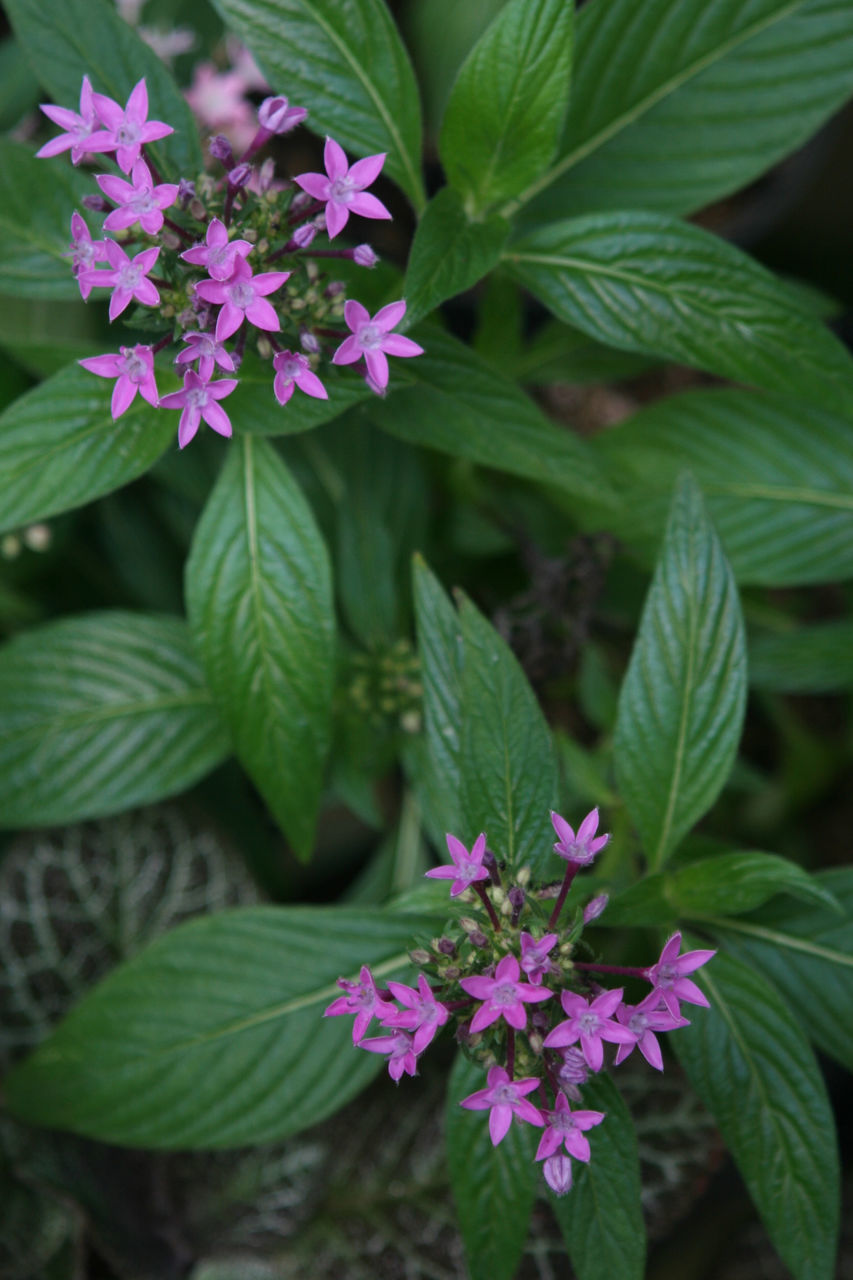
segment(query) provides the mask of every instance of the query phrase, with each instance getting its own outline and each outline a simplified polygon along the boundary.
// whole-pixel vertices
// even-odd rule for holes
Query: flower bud
[[[332,281],[326,288],[324,292],[324,296],[329,299],[335,298],[345,293],[346,289],[345,283],[338,281]]]
[[[300,330],[299,339],[302,350],[309,354],[317,354],[320,350],[320,345],[318,340],[315,335],[308,330],[304,328]]]
[[[295,229],[292,238],[292,242],[297,248],[302,249],[307,248],[316,236],[316,228],[310,221]]]
[[[456,953],[456,945],[451,938],[444,936],[438,940],[436,948],[439,953],[446,956],[454,956]]]
[[[193,181],[181,178],[178,185],[178,202],[182,210],[186,210],[194,199],[196,192],[195,184]]]
[[[357,265],[368,268],[373,268],[379,260],[379,259],[369,244],[363,244],[355,247],[352,254],[353,260]]]
[[[583,923],[587,924],[598,918],[607,907],[609,900],[609,895],[605,893],[597,896],[590,900],[583,909]]]
[[[420,966],[431,963],[432,958],[429,952],[422,948],[413,949],[409,954],[412,962]]]
[[[258,120],[260,125],[272,134],[282,135],[292,130],[304,121],[308,113],[306,108],[290,106],[287,98],[283,96],[269,97],[263,101],[258,109]]]
[[[219,134],[210,139],[209,150],[211,156],[222,163],[226,169],[231,170],[235,167],[235,161],[231,145],[228,139],[223,134]]]
[[[228,184],[230,188],[235,189],[243,188],[249,183],[252,173],[252,169],[251,165],[245,163],[241,163],[230,170],[228,177]]]
[[[275,172],[275,164],[272,158],[268,157],[259,168],[257,185],[259,193],[263,195],[269,190],[272,184]]]
[[[205,207],[201,200],[196,197],[190,200],[189,211],[193,218],[199,221],[204,221],[206,217],[206,212]]]
[[[468,935],[469,942],[476,947],[483,948],[489,946],[489,939],[480,929],[476,928]]]
[[[112,209],[112,205],[107,199],[102,196],[93,194],[87,194],[82,197],[82,205],[89,210],[96,212],[107,212]]]

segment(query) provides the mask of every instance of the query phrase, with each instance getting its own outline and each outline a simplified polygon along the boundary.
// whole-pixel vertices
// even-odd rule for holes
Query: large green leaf
[[[697,1011],[690,1027],[679,1030],[672,1043],[695,1089],[713,1114],[777,1250],[797,1280],[833,1280],[839,1215],[839,1167],[833,1119],[823,1080],[798,1019],[759,972],[722,953],[698,977],[712,1008]]]
[[[284,406],[278,404],[273,391],[274,372],[269,362],[248,353],[240,367],[239,384],[228,401],[228,411],[235,433],[271,436],[299,434],[331,421],[362,401],[373,396],[363,379],[355,377],[348,369],[340,373],[335,369],[324,370],[322,379],[328,393],[328,400],[301,395],[295,396]]]
[[[167,448],[175,430],[174,416],[157,410],[139,397],[116,422],[110,417],[111,384],[74,365],[41,383],[9,406],[0,417],[0,525],[11,528],[79,506],[121,486],[147,471]],[[157,373],[161,391],[165,390],[167,380]]]
[[[578,1280],[643,1280],[646,1238],[640,1198],[641,1188],[638,1146],[631,1115],[617,1088],[605,1073],[593,1076],[583,1088],[583,1107],[603,1111],[607,1119],[588,1133],[592,1156],[588,1164],[575,1162],[573,1166],[574,1179],[571,1191],[561,1198],[549,1193],[549,1200],[562,1233]]]
[[[853,364],[847,351],[812,312],[802,307],[797,295],[742,251],[700,228],[649,210],[594,214],[550,224],[514,243],[503,253],[506,267],[559,318],[612,347],[666,358],[765,389],[791,394],[845,412],[853,412]]]
[[[203,166],[197,125],[186,101],[160,58],[142,41],[130,24],[123,20],[110,0],[64,0],[58,4],[48,0],[4,0],[4,8],[26,57],[40,81],[59,105],[78,111],[82,76],[89,74],[94,90],[107,94],[123,106],[138,79],[145,77],[149,99],[149,118],[170,124],[176,132],[159,141],[146,145],[163,176],[194,178]],[[42,162],[58,169],[69,160],[61,158]]]
[[[714,802],[733,764],[741,731],[746,695],[746,658],[744,628],[734,579],[694,481],[686,474],[677,487],[661,552],[620,696],[614,743],[615,765],[620,791],[637,826],[652,868],[659,869],[677,842]]]
[[[252,50],[273,88],[310,109],[309,123],[316,131],[332,134],[339,143],[359,155],[387,152],[385,172],[397,181],[418,208],[424,203],[420,166],[421,129],[418,93],[408,56],[384,0],[213,0],[227,24]]]
[[[779,632],[757,631],[750,637],[749,656],[749,682],[758,688],[780,692],[804,693],[829,692],[853,689],[853,621],[842,620],[808,626],[802,626]]]
[[[356,978],[361,964],[371,964],[376,978],[407,977],[407,950],[421,932],[435,930],[436,920],[361,909],[255,907],[222,912],[177,927],[110,975],[81,1002],[37,1052],[11,1073],[5,1082],[6,1102],[14,1114],[27,1122],[68,1129],[110,1142],[158,1148],[224,1147],[271,1142],[322,1120],[359,1092],[381,1066],[380,1057],[354,1049],[350,1017],[323,1018],[323,1011],[339,993],[337,977]]]
[[[408,323],[413,323],[444,301],[473,286],[496,265],[508,234],[508,224],[501,217],[489,217],[482,220],[470,220],[463,207],[460,196],[449,186],[441,189],[426,208],[417,228],[411,249],[405,285]]]
[[[487,1085],[485,1071],[458,1054],[449,1080],[446,1118],[447,1156],[451,1183],[471,1280],[513,1280],[524,1249],[540,1171],[533,1159],[540,1131],[516,1119],[498,1147],[492,1146],[488,1126],[488,1112],[466,1110],[459,1105],[462,1099]]]
[[[461,631],[458,615],[437,580],[420,557],[416,556],[413,563],[413,589],[417,626],[418,650],[421,664],[423,691],[424,742],[418,765],[418,781],[423,792],[428,815],[437,831],[462,832],[459,779],[463,650]]]
[[[440,139],[440,156],[450,184],[463,196],[466,210],[475,217],[505,198],[516,196],[543,173],[554,157],[569,98],[572,52],[573,6],[562,0],[509,0],[476,44],[458,73],[444,116]]]
[[[613,531],[635,549],[646,550],[655,544],[663,527],[672,487],[679,472],[688,466],[701,485],[726,552],[738,581],[777,586],[853,577],[853,429],[849,421],[810,406],[799,405],[784,395],[755,394],[735,388],[689,392],[656,402],[595,442],[618,498],[592,517],[591,522]]]
[[[79,287],[72,273],[69,260],[63,256],[69,249],[71,215],[75,208],[80,208],[82,196],[92,190],[90,178],[69,166],[54,167],[49,160],[38,160],[28,147],[3,138],[0,142],[0,181],[5,195],[0,207],[0,291],[19,297],[59,299],[79,299]]]
[[[193,634],[213,695],[232,733],[237,754],[300,856],[307,857],[311,850],[329,741],[334,668],[334,613],[328,556],[309,505],[271,444],[248,436],[230,446],[226,463],[196,529],[186,575],[187,606]]]
[[[117,611],[68,618],[19,635],[0,649],[0,821],[5,826],[42,826],[109,814],[178,793],[212,770],[229,753],[228,739],[191,651],[185,625],[180,619]]]
[[[849,68],[853,57],[853,12],[847,0],[643,0],[592,0],[579,13],[576,40],[576,68],[572,104],[556,163],[520,195],[519,203],[541,194],[525,213],[533,222],[594,209],[640,207],[687,213],[738,189],[804,142],[850,94]]]

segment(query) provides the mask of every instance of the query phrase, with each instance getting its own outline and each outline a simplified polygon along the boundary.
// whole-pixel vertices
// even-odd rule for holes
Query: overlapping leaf
[[[49,161],[36,159],[29,147],[3,138],[0,142],[0,180],[5,194],[0,209],[0,291],[18,297],[61,299],[79,298],[79,288],[65,255],[69,247],[71,213],[81,205],[82,196],[92,190],[90,178],[67,165],[52,166]]]
[[[463,660],[462,638],[458,616],[439,583],[420,557],[416,557],[413,566],[413,591],[417,624],[418,649],[423,677],[423,709],[425,738],[418,776],[432,823],[438,832],[461,830],[461,812],[459,792],[459,773],[461,718],[461,679]]]
[[[431,311],[442,302],[473,286],[495,266],[508,234],[508,224],[500,216],[470,221],[458,193],[446,186],[431,201],[420,220],[411,249],[405,288],[407,303],[407,322],[412,323]]]
[[[843,620],[798,627],[780,632],[761,631],[754,634],[750,641],[750,681],[755,687],[780,692],[806,693],[829,692],[853,689],[853,621]]]

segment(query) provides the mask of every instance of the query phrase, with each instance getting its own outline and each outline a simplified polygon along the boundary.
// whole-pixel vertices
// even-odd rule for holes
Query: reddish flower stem
[[[183,239],[187,243],[193,243],[195,238],[184,228],[167,216],[163,215],[165,224]]]
[[[496,934],[501,932],[501,925],[496,913],[483,885],[481,881],[476,881],[472,885],[483,903],[489,916]]]
[[[513,1027],[508,1027],[507,1032],[507,1047],[506,1070],[511,1080],[514,1076],[515,1050],[515,1033]]]
[[[173,336],[171,331],[158,341],[152,348],[152,355],[156,355],[158,353],[173,341]]]
[[[552,929],[557,923],[570,888],[578,869],[578,864],[570,862],[567,866],[563,882],[548,923],[548,928]]]

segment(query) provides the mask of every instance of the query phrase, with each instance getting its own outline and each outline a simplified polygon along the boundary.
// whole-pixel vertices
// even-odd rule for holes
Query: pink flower
[[[532,1124],[541,1127],[544,1123],[541,1113],[525,1096],[538,1087],[540,1081],[536,1078],[526,1078],[518,1080],[511,1080],[507,1071],[499,1066],[493,1066],[488,1071],[486,1088],[477,1091],[460,1102],[461,1106],[467,1109],[478,1110],[490,1109],[489,1130],[492,1143],[495,1147],[501,1142],[510,1128],[513,1113]]]
[[[663,1070],[663,1059],[655,1032],[662,1032],[689,1025],[688,1020],[658,1007],[661,999],[660,992],[654,991],[636,1006],[622,1005],[616,1012],[617,1019],[631,1031],[634,1038],[631,1044],[619,1044],[613,1065],[618,1065],[630,1055],[636,1046],[639,1050],[648,1063],[658,1070]]]
[[[119,206],[108,214],[104,222],[104,230],[111,231],[125,229],[139,222],[144,232],[153,235],[160,231],[164,222],[163,210],[172,206],[178,198],[178,184],[164,184],[154,185],[149,168],[143,160],[139,158],[132,167],[131,183],[112,175],[97,175],[96,180],[104,194]]]
[[[402,320],[406,310],[406,303],[402,300],[386,305],[371,318],[364,305],[350,299],[345,305],[344,314],[346,322],[352,333],[337,349],[333,357],[333,363],[340,365],[350,364],[364,356],[369,377],[374,385],[374,389],[381,391],[387,387],[389,376],[386,354],[403,357],[412,357],[423,354],[423,348],[405,336],[389,332]]]
[[[121,347],[119,353],[102,355],[78,360],[81,366],[98,376],[116,378],[111,401],[111,415],[115,421],[127,410],[138,392],[152,405],[157,406],[159,397],[154,375],[153,355],[150,346],[138,345],[134,347]]]
[[[107,239],[106,244],[107,258],[111,269],[104,271],[91,270],[81,273],[81,292],[94,286],[106,286],[114,289],[109,306],[109,319],[113,320],[125,310],[133,298],[145,305],[153,306],[159,304],[160,296],[156,287],[147,277],[159,255],[161,249],[154,247],[144,250],[131,259],[117,243]]]
[[[446,836],[447,845],[453,864],[446,864],[430,870],[425,873],[426,878],[449,879],[453,880],[450,892],[451,898],[458,896],[475,882],[489,878],[489,872],[482,864],[486,848],[486,837],[484,833],[480,834],[469,852],[465,845],[449,832]]]
[[[262,128],[270,134],[282,135],[288,133],[304,121],[308,114],[307,109],[290,105],[288,100],[285,96],[267,97],[260,105],[258,109],[258,121]]]
[[[561,1052],[563,1060],[557,1072],[557,1077],[561,1086],[568,1096],[576,1100],[580,1100],[580,1091],[578,1086],[585,1084],[589,1076],[589,1068],[581,1050],[574,1047],[565,1047]]]
[[[206,381],[212,377],[215,365],[232,373],[235,369],[234,359],[222,344],[216,340],[214,335],[206,332],[189,332],[182,335],[182,340],[189,346],[174,359],[176,364],[191,363],[198,359],[198,371],[201,378]]]
[[[106,95],[94,94],[95,107],[101,120],[109,132],[111,147],[116,149],[116,160],[123,173],[129,173],[139,157],[143,144],[160,139],[174,132],[173,127],[158,121],[148,121],[148,98],[144,76],[132,90],[125,109]]]
[[[87,299],[91,291],[92,284],[83,282],[84,273],[94,271],[97,263],[107,261],[106,244],[102,241],[93,241],[87,225],[79,212],[73,211],[71,219],[71,228],[72,240],[67,256],[72,258],[72,272],[77,276],[83,298]]]
[[[569,1019],[558,1024],[546,1037],[543,1043],[546,1048],[559,1048],[579,1042],[586,1062],[593,1072],[599,1071],[603,1064],[603,1049],[602,1040],[623,1044],[634,1043],[635,1037],[629,1030],[612,1018],[622,999],[622,988],[604,992],[589,1001],[577,993],[566,991],[561,992],[561,1003]]]
[[[234,263],[233,275],[226,281],[203,281],[196,285],[196,294],[208,302],[222,305],[216,322],[216,337],[218,341],[223,341],[234,333],[246,319],[260,329],[276,332],[280,330],[280,322],[272,305],[265,300],[265,296],[277,290],[290,276],[291,272],[269,272],[254,276],[244,258],[238,256]]]
[[[604,1121],[605,1113],[589,1110],[579,1110],[573,1112],[565,1095],[561,1091],[556,1098],[554,1111],[546,1113],[547,1124],[536,1153],[535,1160],[542,1160],[554,1155],[562,1145],[568,1153],[584,1163],[590,1160],[590,1147],[584,1132]]]
[[[245,259],[252,249],[251,242],[242,239],[229,240],[227,229],[219,218],[212,218],[208,226],[204,244],[198,244],[180,254],[181,258],[192,264],[206,268],[211,278],[216,281],[227,281],[233,273],[238,257]]]
[[[256,131],[253,107],[244,96],[249,86],[239,68],[219,73],[213,63],[198,63],[194,69],[192,85],[185,91],[186,100],[197,120],[212,133],[223,132],[240,152],[250,144]]]
[[[406,985],[392,981],[388,983],[389,989],[404,1009],[389,1015],[386,1021],[387,1025],[406,1029],[414,1033],[413,1046],[415,1054],[420,1054],[431,1042],[440,1028],[448,1021],[449,1011],[435,996],[424,975],[419,973],[417,991]]]
[[[115,144],[110,133],[101,128],[101,121],[96,109],[94,93],[88,76],[84,76],[81,89],[79,115],[71,110],[49,104],[42,104],[40,109],[52,122],[60,126],[65,132],[45,144],[36,154],[39,158],[50,157],[70,149],[72,162],[76,166],[87,153],[113,151]]]
[[[392,215],[375,196],[368,194],[365,190],[378,176],[384,163],[385,153],[366,157],[349,167],[345,153],[338,143],[327,136],[324,152],[326,174],[308,173],[296,176],[294,180],[300,187],[315,199],[326,203],[325,217],[329,239],[334,238],[345,226],[351,212],[369,218],[390,219]]]
[[[182,390],[165,396],[159,401],[160,407],[172,409],[182,408],[179,424],[178,439],[180,448],[184,448],[194,437],[202,420],[220,435],[229,437],[233,434],[229,417],[217,402],[232,392],[238,385],[238,379],[222,379],[215,382],[206,381],[193,370],[188,370],[184,376],[184,385]]]
[[[679,1016],[679,1000],[709,1008],[709,1002],[699,987],[686,976],[706,963],[716,954],[716,950],[694,950],[679,957],[681,942],[681,932],[676,932],[666,943],[656,964],[644,971],[644,976],[650,981],[671,1014]]]
[[[609,896],[606,892],[591,899],[586,905],[583,910],[583,923],[588,924],[598,918],[605,910],[609,902]]]
[[[471,1032],[475,1033],[490,1025],[502,1017],[512,1028],[523,1029],[527,1021],[524,1003],[537,1003],[550,998],[553,993],[545,987],[519,982],[520,971],[518,961],[513,955],[507,955],[498,963],[494,978],[475,976],[461,980],[460,984],[467,993],[484,1002],[476,1012],[471,1022]]]
[[[417,1055],[413,1046],[413,1038],[407,1030],[399,1029],[388,1035],[359,1041],[357,1046],[370,1052],[388,1055],[388,1073],[395,1082],[399,1082],[403,1072],[413,1077],[416,1073]]]
[[[559,841],[554,846],[555,851],[565,860],[578,866],[588,866],[597,854],[608,842],[610,838],[608,833],[595,838],[599,820],[598,808],[594,808],[582,821],[576,835],[570,824],[558,814],[552,811],[550,816]]]
[[[546,1160],[543,1166],[543,1171],[546,1181],[551,1189],[556,1195],[561,1196],[569,1192],[572,1185],[572,1171],[571,1160],[568,1156],[560,1155],[554,1155]]]
[[[530,978],[532,982],[539,983],[545,974],[554,971],[555,967],[548,955],[558,941],[558,935],[550,933],[537,940],[528,932],[522,931],[520,938],[521,946],[521,957],[520,964],[521,968]]]
[[[319,377],[311,370],[307,356],[287,350],[277,353],[273,358],[275,373],[273,388],[275,396],[280,404],[285,405],[291,397],[295,385],[304,393],[315,398],[328,399],[328,394]]]
[[[324,1011],[324,1017],[354,1014],[353,1043],[357,1044],[363,1037],[373,1017],[378,1017],[381,1022],[386,1022],[386,1015],[394,1012],[392,1006],[383,999],[378,990],[369,967],[365,965],[361,967],[358,984],[341,977],[336,984],[348,993],[344,996],[338,997]]]

